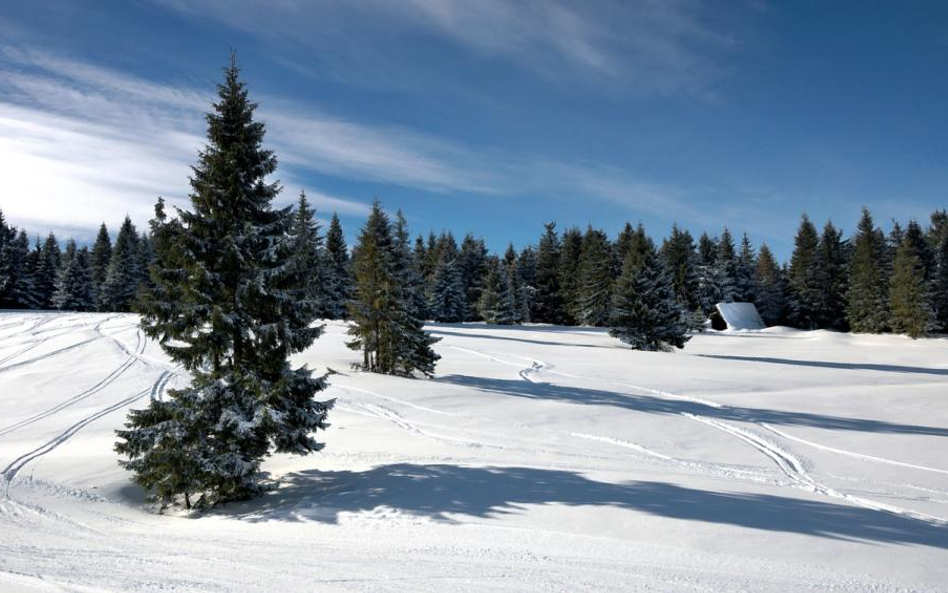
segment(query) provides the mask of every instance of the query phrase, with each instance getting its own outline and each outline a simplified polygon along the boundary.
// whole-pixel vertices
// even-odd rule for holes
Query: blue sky
[[[88,237],[103,218],[114,229],[126,212],[143,225],[158,194],[185,205],[190,164],[203,142],[203,117],[233,47],[278,157],[286,202],[304,186],[324,217],[337,210],[351,238],[376,195],[390,209],[403,208],[414,233],[445,230],[482,235],[493,249],[535,242],[544,221],[557,220],[561,227],[591,223],[614,235],[625,221],[642,222],[656,239],[663,237],[674,222],[695,232],[748,231],[755,245],[767,242],[785,259],[803,211],[820,224],[829,218],[850,233],[864,204],[886,227],[890,218],[926,220],[932,209],[948,207],[948,4],[941,2],[764,2],[490,0],[232,1],[139,0],[134,2],[54,1],[29,3],[0,0],[0,207],[13,223],[35,232]]]

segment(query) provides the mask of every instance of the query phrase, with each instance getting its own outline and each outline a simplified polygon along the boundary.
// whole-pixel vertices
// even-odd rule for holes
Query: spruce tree
[[[930,287],[926,277],[925,254],[928,249],[916,222],[912,221],[907,232],[895,252],[889,290],[889,326],[893,331],[906,334],[913,338],[921,337],[937,328],[935,312],[933,308]],[[916,226],[913,233],[912,225]]]
[[[391,225],[388,217],[377,200],[359,236],[353,259],[356,284],[354,298],[350,303],[350,317],[352,321],[348,333],[353,339],[346,344],[352,349],[363,351],[362,369],[366,371],[406,376],[411,376],[417,371],[429,376],[433,374],[435,363],[440,357],[432,351],[431,345],[438,340],[423,331],[421,320],[410,315],[397,256],[394,247]]]
[[[669,351],[675,348],[682,348],[689,338],[687,334],[689,327],[686,310],[678,303],[670,276],[654,250],[649,249],[642,261],[635,261],[636,258],[627,256],[613,295],[609,334],[628,344],[634,349],[652,351]]]
[[[112,252],[112,243],[104,221],[99,228],[98,233],[91,252],[91,270],[94,293],[99,310],[104,310],[104,303],[101,303],[102,297],[102,291],[106,278],[109,264],[111,260]]]
[[[612,247],[604,231],[596,230],[589,226],[583,238],[578,275],[576,310],[577,321],[581,324],[591,326],[604,326],[608,324],[613,284],[612,263]]]
[[[329,313],[324,292],[327,282],[321,253],[323,248],[319,225],[315,218],[315,213],[305,195],[305,191],[301,191],[293,215],[293,219],[289,234],[293,256],[291,262],[296,268],[291,272],[304,280],[303,286],[299,288],[298,298],[316,311],[319,318],[326,318]]]
[[[338,216],[334,212],[325,239],[325,265],[326,283],[324,293],[324,314],[331,319],[348,319],[348,304],[353,294],[353,285],[350,267],[350,258],[343,230]]]
[[[722,278],[722,268],[717,265],[718,247],[717,242],[709,237],[706,232],[701,234],[698,243],[696,261],[697,291],[698,308],[704,318],[709,315],[715,310],[716,304],[723,301],[725,296],[721,288],[726,282],[726,278]]]
[[[477,318],[477,303],[480,298],[487,267],[487,249],[482,239],[478,239],[469,233],[462,242],[457,262],[465,299],[464,319],[469,321]]]
[[[580,315],[579,299],[580,295],[579,284],[579,271],[583,242],[583,234],[578,228],[572,227],[563,233],[560,252],[559,265],[559,273],[560,299],[562,303],[563,323],[570,325],[575,325],[579,323]]]
[[[671,275],[678,302],[690,311],[696,311],[700,308],[699,297],[699,277],[696,262],[695,245],[691,234],[686,230],[680,230],[676,223],[672,228],[671,234],[663,243],[661,251],[662,258]]]
[[[75,311],[88,311],[94,308],[94,299],[92,291],[91,271],[84,256],[77,248],[75,240],[69,239],[66,250],[62,257],[61,267],[57,279],[55,291],[51,302],[56,309]]]
[[[396,223],[394,231],[394,251],[396,263],[395,267],[399,271],[400,281],[405,297],[405,306],[408,313],[411,317],[421,320],[428,318],[428,305],[425,288],[425,281],[421,274],[419,263],[411,249],[407,222],[400,209],[396,214]]]
[[[539,323],[560,324],[564,323],[563,304],[560,287],[560,257],[561,247],[559,238],[555,230],[555,223],[551,222],[544,225],[544,232],[538,244],[535,286],[536,290],[532,303],[531,319]]]
[[[941,210],[932,214],[931,225],[928,235],[929,248],[932,254],[931,274],[932,304],[935,311],[936,324],[943,331],[948,330],[948,212]]]
[[[519,267],[519,259],[516,251],[511,243],[506,251],[502,262],[514,303],[512,321],[514,323],[520,323],[529,320],[529,292],[523,282]]]
[[[136,300],[142,274],[140,256],[139,236],[130,218],[126,216],[118,234],[106,274],[106,278],[101,290],[100,303],[104,311],[129,312]]]
[[[886,265],[886,244],[884,234],[875,226],[869,210],[864,208],[853,242],[853,248],[849,268],[849,285],[847,291],[846,317],[853,332],[872,333],[881,333],[887,329],[888,313],[888,281]]]
[[[841,331],[848,329],[845,316],[845,303],[849,250],[848,245],[842,238],[842,234],[831,222],[827,222],[819,241],[815,279],[817,293],[815,313],[816,326]]]
[[[532,322],[533,318],[534,301],[536,297],[537,253],[532,246],[525,246],[517,257],[516,268],[519,291],[517,299],[520,309],[518,313],[521,323]]]
[[[272,204],[280,185],[266,181],[278,164],[272,152],[263,148],[264,125],[252,119],[257,105],[250,101],[233,58],[218,89],[219,100],[207,117],[207,145],[200,153],[191,180],[191,210],[179,210],[179,220],[168,221],[159,199],[153,224],[156,258],[151,275],[156,287],[141,299],[142,328],[149,337],[158,340],[166,354],[190,373],[192,383],[184,389],[169,391],[167,399],[153,400],[147,408],[130,413],[125,430],[120,430],[116,450],[127,458],[122,464],[135,474],[135,481],[166,505],[183,496],[188,507],[194,494],[200,507],[255,495],[261,491],[261,462],[271,452],[305,454],[322,448],[312,434],[325,426],[331,402],[316,402],[314,396],[326,386],[324,377],[314,377],[307,367],[291,368],[288,357],[310,346],[323,329],[314,325],[316,308],[295,298],[306,280],[298,275],[289,232],[293,221],[290,209],[274,210]],[[112,261],[128,248],[119,235]],[[117,275],[110,262],[109,279]]]
[[[715,280],[718,288],[720,302],[733,302],[739,299],[741,295],[737,277],[738,263],[734,242],[730,231],[725,227],[720,238],[717,242],[717,253],[713,264]]]
[[[12,227],[0,255],[0,308],[23,309],[29,308],[33,305],[32,292],[32,281],[29,262],[31,256],[28,237],[25,231],[21,230],[17,235]]]
[[[738,302],[753,303],[756,297],[756,288],[755,273],[757,265],[756,255],[746,231],[742,237],[740,249],[737,259],[735,274],[735,281],[736,293],[735,298]]]
[[[786,298],[786,289],[782,271],[767,244],[762,244],[757,257],[757,264],[755,270],[755,279],[756,291],[754,303],[764,322],[769,326],[778,325],[784,323],[787,305]]]
[[[53,299],[60,266],[61,252],[55,235],[51,232],[42,244],[37,240],[33,262],[33,275],[32,296],[35,308],[40,309],[50,309],[54,307]]]
[[[466,308],[466,297],[456,258],[452,258],[450,253],[445,251],[435,269],[428,308],[433,321],[452,323],[463,321],[465,316]]]
[[[804,214],[797,232],[794,251],[791,257],[788,278],[789,300],[789,321],[794,327],[810,330],[820,328],[820,311],[822,296],[820,282],[819,237],[815,227],[806,214]]]

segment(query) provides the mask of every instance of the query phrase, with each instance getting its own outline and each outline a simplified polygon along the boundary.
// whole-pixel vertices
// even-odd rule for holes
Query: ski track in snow
[[[841,492],[816,481],[808,475],[802,461],[793,454],[753,432],[739,428],[729,423],[681,411],[680,415],[731,435],[746,443],[774,462],[777,466],[796,486],[814,493],[843,500],[860,507],[893,514],[942,526],[948,526],[948,519],[914,511],[900,507]],[[546,372],[583,380],[595,380],[591,378],[551,370],[552,366],[535,358],[517,357],[531,361],[531,366],[523,369],[521,364],[495,357],[499,352],[480,351],[454,346],[449,346],[456,350],[467,352],[509,366],[520,366],[519,377],[534,384],[542,381],[536,377],[542,372]],[[817,448],[867,461],[874,461],[940,473],[948,473],[942,470],[855,453],[824,446],[787,435],[764,423],[751,423],[790,440],[795,440]],[[684,464],[688,463],[624,440],[606,436],[570,433],[572,436],[606,443],[634,450],[652,457],[662,457],[669,461],[678,461]],[[695,403],[719,409],[727,407],[720,403],[705,399],[679,395],[669,392],[623,383],[609,382],[660,397]],[[696,470],[702,464],[695,464]]]

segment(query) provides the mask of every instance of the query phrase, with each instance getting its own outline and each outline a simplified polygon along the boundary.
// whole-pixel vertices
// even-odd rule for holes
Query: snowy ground
[[[100,590],[176,588],[188,590],[701,590],[945,590],[948,581],[948,341],[784,330],[700,335],[675,355],[630,352],[599,330],[550,327],[433,326],[442,359],[434,380],[408,380],[350,372],[357,355],[344,347],[344,327],[336,322],[300,361],[337,370],[327,397],[338,398],[324,453],[304,458],[276,456],[265,465],[282,486],[258,501],[226,506],[203,516],[158,516],[151,511],[116,462],[111,445],[127,411],[183,379],[154,344],[145,341],[132,315],[0,313],[0,590]]]

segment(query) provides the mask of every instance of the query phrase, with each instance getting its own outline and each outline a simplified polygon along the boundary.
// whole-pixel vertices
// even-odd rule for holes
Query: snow
[[[729,302],[727,303],[716,303],[716,308],[724,320],[729,330],[758,330],[766,327],[753,303],[747,303]]]
[[[103,590],[160,588],[245,591],[358,590],[756,590],[940,590],[948,580],[948,341],[769,328],[758,332],[712,332],[696,336],[678,353],[631,352],[599,329],[540,326],[432,325],[441,361],[432,381],[387,377],[350,371],[359,354],[345,348],[345,325],[328,321],[326,334],[295,361],[335,372],[325,396],[337,398],[323,452],[306,457],[275,455],[264,464],[280,486],[258,500],[226,505],[203,515],[155,514],[118,464],[111,446],[128,410],[184,382],[184,376],[139,330],[134,315],[3,312],[0,323],[0,590]]]

